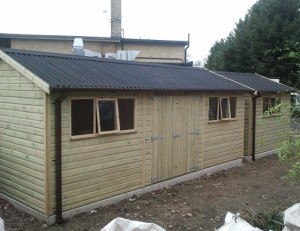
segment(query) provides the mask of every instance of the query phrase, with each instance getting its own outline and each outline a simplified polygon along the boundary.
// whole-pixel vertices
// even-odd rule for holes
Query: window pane
[[[71,115],[72,131],[72,135],[76,135],[91,134],[93,133],[93,129],[94,119],[93,115],[94,111],[94,101],[91,99],[82,99],[80,100],[72,100],[71,103]]]
[[[222,119],[230,118],[229,109],[229,99],[227,98],[221,98],[221,103],[220,101],[221,107],[221,113]]]
[[[134,99],[118,99],[119,116],[120,124],[120,130],[127,130],[134,129]]]
[[[276,106],[276,99],[275,98],[271,98],[270,101],[270,105],[272,108]]]
[[[280,113],[281,107],[281,98],[277,98],[276,101],[277,108],[276,113]],[[279,106],[278,107],[278,105],[279,105]]]
[[[218,97],[210,97],[209,100],[209,120],[218,120]]]
[[[270,107],[271,114],[278,114],[280,111],[280,106],[279,106],[281,102],[281,99],[279,98],[270,98],[270,103],[271,109]]]
[[[112,100],[110,101],[98,101],[99,110],[100,116],[100,128],[101,132],[117,130],[116,121],[115,102],[116,101]]]
[[[237,97],[230,97],[230,104],[231,118],[236,118],[236,109],[237,101]]]
[[[267,113],[269,110],[269,97],[264,97],[263,100],[263,114],[267,114]]]

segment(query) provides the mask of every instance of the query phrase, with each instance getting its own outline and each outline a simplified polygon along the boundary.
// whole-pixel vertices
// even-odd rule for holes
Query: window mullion
[[[116,130],[120,131],[120,124],[119,113],[118,102],[116,98],[115,100],[115,122],[117,126],[116,125]]]
[[[217,120],[220,120],[222,118],[222,114],[221,116],[222,112],[222,108],[220,104],[221,104],[221,102],[220,97],[217,97],[217,106],[218,104],[217,111]]]
[[[99,103],[100,99],[97,99],[96,104],[97,115],[97,119],[98,133],[101,133],[100,116],[100,112]]]
[[[229,119],[231,119],[231,110],[230,99],[231,98],[227,97],[228,101],[228,109]]]

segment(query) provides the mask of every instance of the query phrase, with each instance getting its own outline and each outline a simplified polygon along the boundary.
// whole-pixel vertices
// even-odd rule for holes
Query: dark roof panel
[[[296,90],[290,87],[280,83],[278,83],[267,78],[257,74],[247,73],[230,72],[220,71],[216,71],[214,72],[218,74],[247,86],[251,88],[260,92],[296,92]]]
[[[153,64],[128,61],[122,61],[80,56],[58,54],[42,52],[26,51],[7,49],[2,49],[6,54],[47,83],[48,83],[51,89],[106,89],[115,90],[119,89],[128,90],[176,91],[251,91],[250,89],[239,84],[219,76],[206,70],[198,68]]]

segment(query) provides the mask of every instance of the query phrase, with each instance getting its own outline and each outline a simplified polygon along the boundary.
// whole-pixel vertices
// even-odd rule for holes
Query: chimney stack
[[[115,37],[120,38],[122,37],[121,20],[122,19],[121,12],[121,0],[111,0],[111,37]]]

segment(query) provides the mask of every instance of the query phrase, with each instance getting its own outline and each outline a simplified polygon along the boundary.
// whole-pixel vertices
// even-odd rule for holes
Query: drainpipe
[[[252,161],[255,161],[255,148],[256,144],[255,140],[256,126],[256,99],[260,97],[262,95],[256,91],[255,90],[254,95],[252,98],[252,152],[251,157],[252,155]]]
[[[62,166],[61,139],[61,103],[63,99],[63,93],[60,93],[60,96],[56,98],[55,103],[54,101],[55,109],[55,173],[56,193],[56,223],[60,225],[63,221],[62,216]]]
[[[188,44],[185,48],[185,49],[184,57],[185,63],[187,63],[187,49],[189,48],[190,44],[190,33],[188,33]]]

